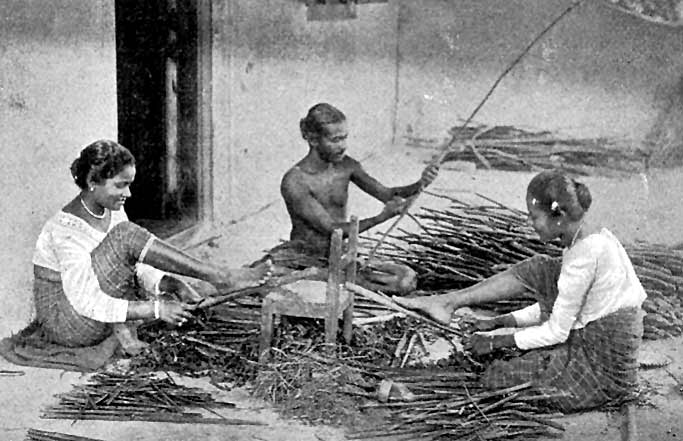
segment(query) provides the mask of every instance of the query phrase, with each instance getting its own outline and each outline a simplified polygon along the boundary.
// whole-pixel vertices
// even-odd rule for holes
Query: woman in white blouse
[[[172,273],[204,280],[220,288],[238,288],[257,284],[269,271],[268,263],[256,268],[229,269],[202,262],[174,248],[128,220],[123,205],[131,195],[130,187],[136,173],[134,157],[126,148],[113,141],[99,140],[85,147],[71,166],[71,173],[81,192],[46,223],[38,238],[34,255],[34,299],[36,311],[35,321],[47,341],[70,347],[80,347],[96,345],[115,332],[127,352],[135,353],[143,346],[124,323],[144,319],[159,319],[177,326],[182,325],[191,315],[192,290]],[[178,300],[161,300],[156,296],[161,292],[177,293]]]
[[[636,386],[637,363],[636,357],[642,334],[642,305],[646,294],[622,245],[610,231],[588,222],[585,215],[592,201],[588,187],[558,172],[542,172],[533,178],[528,187],[526,199],[530,223],[543,241],[558,239],[565,247],[561,259],[538,255],[471,287],[435,296],[394,299],[409,308],[423,311],[438,321],[449,323],[453,312],[459,307],[525,296],[533,296],[537,302],[522,310],[476,322],[479,331],[489,331],[499,328],[520,328],[513,332],[489,334],[479,333],[473,335],[469,344],[474,354],[484,355],[505,347],[516,348],[528,352],[507,361],[499,360],[492,363],[483,375],[483,382],[492,387],[505,387],[530,381],[542,388],[553,388],[563,394],[549,403],[563,411],[584,409],[627,398]]]

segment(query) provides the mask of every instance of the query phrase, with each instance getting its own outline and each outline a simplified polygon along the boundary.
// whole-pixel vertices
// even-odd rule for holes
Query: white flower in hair
[[[559,205],[557,201],[552,201],[551,206],[550,204],[551,211],[556,212],[554,211],[559,211]]]

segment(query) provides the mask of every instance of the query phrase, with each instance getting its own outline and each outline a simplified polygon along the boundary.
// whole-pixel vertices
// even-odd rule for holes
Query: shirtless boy
[[[423,171],[420,179],[409,185],[398,187],[386,187],[366,172],[359,162],[346,154],[348,133],[345,114],[328,103],[320,103],[312,107],[305,118],[300,121],[301,136],[309,143],[309,153],[285,174],[281,183],[281,193],[285,201],[292,223],[290,240],[304,242],[310,246],[323,250],[327,250],[331,233],[336,228],[342,228],[347,235],[350,223],[346,220],[349,182],[353,182],[363,191],[385,204],[382,210],[377,215],[360,220],[359,231],[363,232],[399,214],[409,201],[407,199],[415,195],[434,180],[438,173],[438,165],[430,165]]]
[[[309,143],[309,153],[285,174],[281,183],[281,193],[285,201],[292,223],[290,242],[278,248],[285,255],[293,249],[300,255],[326,256],[332,231],[340,227],[346,236],[349,231],[350,224],[347,220],[348,184],[353,183],[366,193],[384,203],[384,207],[377,215],[359,220],[359,232],[365,231],[399,214],[409,202],[409,198],[415,195],[434,180],[438,173],[438,165],[430,165],[423,171],[420,179],[410,185],[398,187],[386,187],[366,172],[359,162],[346,154],[346,141],[348,134],[345,114],[328,103],[320,103],[312,107],[305,118],[300,121],[301,136]],[[416,273],[407,266],[388,262],[374,262],[363,275],[366,281],[388,291],[404,293],[415,289]]]

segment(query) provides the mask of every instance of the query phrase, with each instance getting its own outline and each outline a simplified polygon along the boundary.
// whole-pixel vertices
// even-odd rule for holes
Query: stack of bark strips
[[[536,171],[552,169],[559,169],[569,173],[581,175],[598,174],[608,174],[640,171],[644,169],[648,156],[643,150],[635,149],[623,142],[606,138],[574,138],[566,136],[557,136],[548,131],[530,131],[510,126],[491,126],[481,125],[458,126],[451,128],[449,132],[456,145],[463,147],[451,151],[444,157],[445,167],[452,161],[467,161],[475,163],[480,168],[516,171]],[[444,139],[407,136],[406,145],[413,148],[432,150],[441,152],[444,145],[452,138]]]
[[[226,418],[216,412],[217,408],[234,408],[234,403],[216,401],[209,393],[201,389],[188,387],[177,384],[169,375],[165,378],[158,378],[152,375],[130,372],[125,374],[103,373],[95,374],[87,384],[75,386],[73,390],[67,393],[57,395],[59,403],[49,407],[43,411],[40,418],[51,419],[124,421],[138,421],[201,424],[242,425],[258,425],[263,423],[252,421]],[[201,408],[217,416],[208,418],[198,412],[188,412],[185,408]]]

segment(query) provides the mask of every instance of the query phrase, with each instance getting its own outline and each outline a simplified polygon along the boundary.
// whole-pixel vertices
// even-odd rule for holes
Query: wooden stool
[[[343,318],[343,337],[346,342],[350,342],[352,335],[353,303],[353,293],[344,288],[344,281],[355,282],[356,276],[356,263],[358,251],[358,217],[352,216],[348,244],[348,252],[343,256],[342,251],[342,229],[337,229],[332,233],[329,258],[328,278],[327,282],[311,280],[302,280],[279,287],[265,296],[262,306],[261,315],[260,359],[265,360],[272,341],[273,325],[273,318],[274,314],[302,317],[325,319],[325,342],[332,344],[336,342],[339,318]]]

